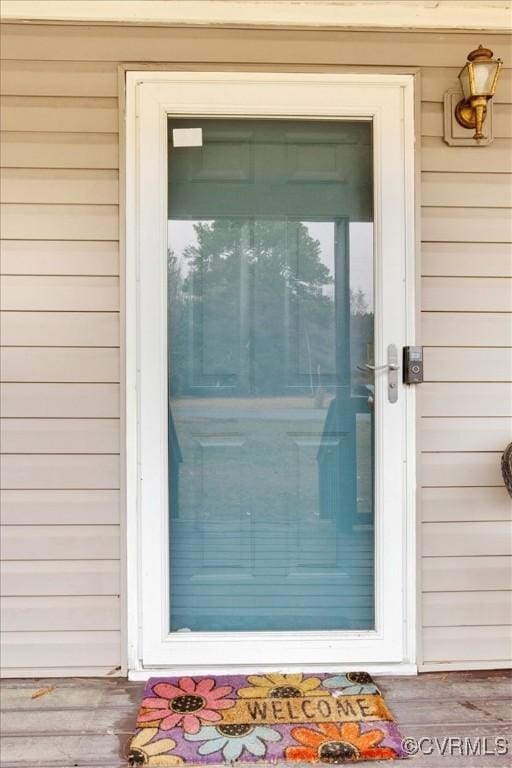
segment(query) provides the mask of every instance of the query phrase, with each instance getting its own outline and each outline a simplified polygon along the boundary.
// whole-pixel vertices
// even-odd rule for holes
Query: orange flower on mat
[[[291,746],[285,749],[286,758],[290,760],[339,764],[361,760],[376,760],[391,759],[397,757],[395,750],[389,747],[378,746],[385,737],[385,733],[377,728],[361,733],[359,723],[349,722],[340,726],[330,723],[318,724],[319,731],[304,727],[297,727],[291,730],[291,735],[303,746]]]

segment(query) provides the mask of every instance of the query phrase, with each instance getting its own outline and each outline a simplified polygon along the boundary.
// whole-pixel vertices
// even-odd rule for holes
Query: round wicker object
[[[512,442],[506,448],[502,455],[501,464],[501,468],[504,482],[510,496],[512,497]]]

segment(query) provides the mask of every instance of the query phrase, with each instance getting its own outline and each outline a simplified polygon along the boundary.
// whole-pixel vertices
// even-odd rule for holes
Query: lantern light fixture
[[[487,111],[487,103],[494,95],[502,66],[502,60],[493,58],[493,51],[480,45],[477,49],[470,52],[467,57],[467,62],[458,75],[464,97],[456,104],[455,115],[457,122],[462,126],[469,129],[474,128],[475,132],[473,137],[478,144],[484,137],[482,130]]]

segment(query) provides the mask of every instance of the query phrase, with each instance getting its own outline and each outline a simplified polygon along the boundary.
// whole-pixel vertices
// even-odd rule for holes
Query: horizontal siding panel
[[[4,417],[44,418],[120,418],[119,384],[29,384],[9,383],[0,385],[1,401],[1,412]]]
[[[512,242],[512,218],[510,210],[498,208],[457,208],[427,207],[422,209],[422,239],[426,241],[437,241],[442,242],[463,240],[473,242]]]
[[[3,648],[3,667],[17,667],[27,669],[45,667],[116,667],[120,662],[120,631],[93,631],[91,632],[51,632],[5,633],[2,638]],[[37,749],[32,751],[34,762],[40,758],[40,746],[38,742]],[[56,759],[61,758],[61,752],[55,750]]]
[[[504,486],[500,487],[426,487],[421,489],[421,514],[424,522],[449,522],[466,521],[473,522],[512,519],[512,506],[507,491]]]
[[[469,171],[475,173],[510,173],[512,169],[512,155],[510,151],[510,139],[496,139],[489,145],[484,148],[476,146],[447,146],[441,137],[423,137],[421,143],[421,170],[432,172],[457,172],[464,173]]]
[[[35,240],[4,240],[1,245],[2,250],[1,267],[3,274],[22,275],[53,275],[114,276],[119,274],[119,246],[117,242],[103,241],[96,242],[92,241],[54,240],[39,241]]]
[[[491,417],[512,416],[512,397],[510,385],[505,383],[426,383],[421,386],[420,401],[420,412],[422,416],[453,417],[464,416]]]
[[[424,522],[447,522],[466,521],[473,522],[512,519],[512,503],[505,487],[472,487],[426,487],[421,489],[421,514]]]
[[[444,133],[444,108],[442,102],[430,102],[424,101],[421,106],[421,132],[422,136],[442,137]],[[496,138],[508,138],[512,137],[512,104],[492,103],[493,115],[493,133]]]
[[[1,426],[1,449],[3,453],[77,453],[81,454],[92,453],[119,453],[120,445],[120,425],[118,419],[13,419],[2,419]]]
[[[105,560],[73,561],[69,560],[47,561],[35,560],[37,561],[12,561],[4,562],[2,566],[2,587],[4,596],[61,595],[115,595],[120,593],[120,565],[118,560]]]
[[[422,309],[427,311],[498,312],[512,312],[512,280],[503,278],[479,278],[423,277],[422,282]]]
[[[62,312],[58,313],[38,312],[2,312],[0,322],[0,341],[3,346],[16,346],[67,347],[71,346],[90,347],[112,347],[119,346],[120,338],[120,319],[118,313],[80,313]]]
[[[424,351],[424,373],[425,381],[470,381],[474,382],[485,381],[512,381],[512,349],[494,348],[458,348],[440,347],[430,348],[426,347]]]
[[[491,660],[496,661],[508,661],[512,656],[512,637],[508,626],[475,626],[473,627],[435,627],[425,628],[423,634],[423,654],[425,663],[434,662],[439,663],[473,661],[487,663]]]
[[[3,168],[1,176],[1,198],[4,203],[25,203],[109,205],[116,205],[119,199],[118,190],[118,171],[112,170],[25,168]]]
[[[119,278],[115,277],[75,276],[4,276],[1,282],[1,301],[3,310],[48,311],[105,311],[110,312],[119,310],[120,294]]]
[[[421,478],[422,486],[441,486],[445,487],[460,486],[502,486],[503,482],[500,469],[501,453],[479,453],[475,452],[471,453],[449,452],[451,453],[422,453],[421,458]]]
[[[210,59],[205,31],[201,30],[200,40],[196,35],[182,61],[201,61],[205,64],[216,61],[227,63],[226,57],[235,62],[251,63],[314,64],[331,63],[341,65],[381,65],[384,60],[387,65],[406,66],[403,56],[403,37],[396,53],[396,59],[393,63],[389,35],[384,39],[374,32],[369,45],[369,33],[364,33],[364,54],[361,50],[349,59],[342,43],[335,43],[336,33],[316,33],[317,38],[322,37],[322,42],[315,45],[305,46],[301,39],[309,35],[297,31],[290,33],[280,32],[273,41],[272,35],[265,35],[258,46],[256,42],[239,50],[239,55],[233,56],[234,52],[240,45],[243,30],[237,30],[237,37],[230,35],[225,47]],[[2,65],[1,90],[5,96],[117,97],[117,61],[128,60],[125,51],[115,60],[84,61],[73,55],[63,65],[60,61],[36,60],[4,60]],[[440,62],[436,61],[437,67],[425,66],[422,71],[421,96],[423,102],[442,102],[445,91],[458,85],[457,75],[460,70],[460,62],[454,67],[441,67]],[[495,103],[512,103],[512,78],[510,69],[503,69],[495,98]],[[159,60],[154,58],[154,53],[147,51],[143,61],[168,61],[171,50],[173,60],[178,63],[178,36],[175,28],[165,53]],[[381,51],[381,58],[377,61],[375,48],[378,40],[385,42],[385,54]],[[430,63],[432,62],[432,37],[430,47]],[[460,61],[465,61],[467,50]],[[295,46],[295,57],[291,52]]]
[[[4,454],[0,457],[2,472],[2,487],[6,489],[74,489],[95,489],[118,489],[120,485],[120,464],[119,457],[115,455],[33,455]]]
[[[39,490],[2,490],[0,495],[2,506],[2,524],[7,525],[68,525],[117,524],[120,520],[120,495],[118,490]]]
[[[512,554],[512,524],[506,521],[422,523],[422,539],[424,556],[440,557],[475,556],[495,556]]]
[[[421,251],[421,268],[423,276],[502,277],[512,277],[512,245],[504,243],[486,243],[455,242],[451,243],[423,243]]]
[[[78,168],[101,169],[119,169],[118,134],[57,133],[15,132],[6,132],[1,134],[1,163],[3,167],[24,168]]]
[[[456,64],[452,67],[446,67],[442,66],[436,61],[436,67],[425,66],[422,70],[422,75],[421,82],[422,88],[421,97],[423,102],[443,102],[444,94],[446,90],[460,86],[458,78],[458,74],[467,56],[467,51],[462,58],[460,64]],[[493,101],[498,104],[508,104],[512,103],[512,70],[509,68],[504,68],[501,73],[498,87],[495,95]],[[450,36],[446,40],[447,45],[451,45]],[[471,44],[468,37],[466,37],[467,44]],[[493,49],[497,52],[497,47]],[[508,50],[509,42],[506,47]]]
[[[38,596],[4,596],[1,605],[1,618],[2,632],[68,631],[120,630],[120,602],[117,596]]]
[[[502,347],[512,345],[512,316],[508,313],[476,313],[422,312],[421,329],[423,343],[427,346],[435,346],[441,343],[445,346],[467,346]]]
[[[502,625],[512,623],[512,602],[510,592],[506,591],[483,591],[463,592],[450,591],[425,593],[422,596],[422,615],[424,627],[436,627]]]
[[[24,25],[5,25],[2,56],[8,59],[39,60],[51,59],[93,61],[142,61],[155,62],[168,61],[171,54],[174,62],[252,62],[317,63],[374,65],[429,66],[433,61],[433,45],[435,49],[435,63],[439,66],[454,68],[449,80],[455,79],[475,35],[416,32],[369,32],[334,30],[326,31],[237,29],[235,34],[229,29],[201,29],[199,35],[197,29],[158,26],[148,27],[142,25],[110,26],[95,26],[92,34],[84,34],[84,27],[79,25]],[[493,49],[500,53],[509,47],[507,35],[493,35]]]
[[[506,174],[464,173],[464,175],[453,173],[433,173],[427,172],[422,174],[421,181],[421,200],[423,206],[446,206],[450,208],[454,206],[467,208],[484,206],[488,208],[495,207],[510,207],[512,203],[512,177]]]
[[[37,96],[33,97],[21,96],[5,96],[1,99],[0,120],[0,130],[7,131],[75,132],[114,133],[118,132],[118,103],[116,98],[79,98],[51,97]]]
[[[78,348],[36,347],[32,348],[22,347],[7,347],[2,350],[1,374],[3,382],[101,382],[119,382],[119,350],[112,348]]]
[[[423,418],[420,428],[420,443],[423,451],[501,451],[510,441],[512,434],[512,418]]]
[[[422,559],[422,586],[425,591],[439,591],[508,590],[512,589],[512,557],[505,556],[491,557],[480,557],[427,557]]]
[[[0,207],[3,221],[3,235],[8,239],[24,239],[30,234],[34,239],[101,240],[117,240],[119,233],[119,219],[117,206],[97,205],[56,205],[34,204],[5,204]]]
[[[3,526],[1,542],[2,559],[19,561],[58,560],[65,558],[71,560],[119,560],[120,538],[119,527],[106,525],[98,526],[40,526],[32,525],[30,526]]]
[[[118,82],[117,77],[117,67],[116,63],[102,62],[67,61],[65,67],[59,61],[26,61],[4,60],[0,78],[1,90],[4,95],[26,96],[44,96],[117,97]]]

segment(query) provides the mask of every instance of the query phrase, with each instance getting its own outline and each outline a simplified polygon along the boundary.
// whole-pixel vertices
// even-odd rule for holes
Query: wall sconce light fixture
[[[478,144],[484,137],[482,130],[487,111],[487,103],[494,96],[502,64],[501,59],[493,59],[493,51],[480,45],[479,48],[469,53],[467,57],[467,62],[459,74],[459,78],[464,98],[459,101],[455,108],[455,116],[458,123],[465,128],[474,128],[475,132],[473,137]]]

